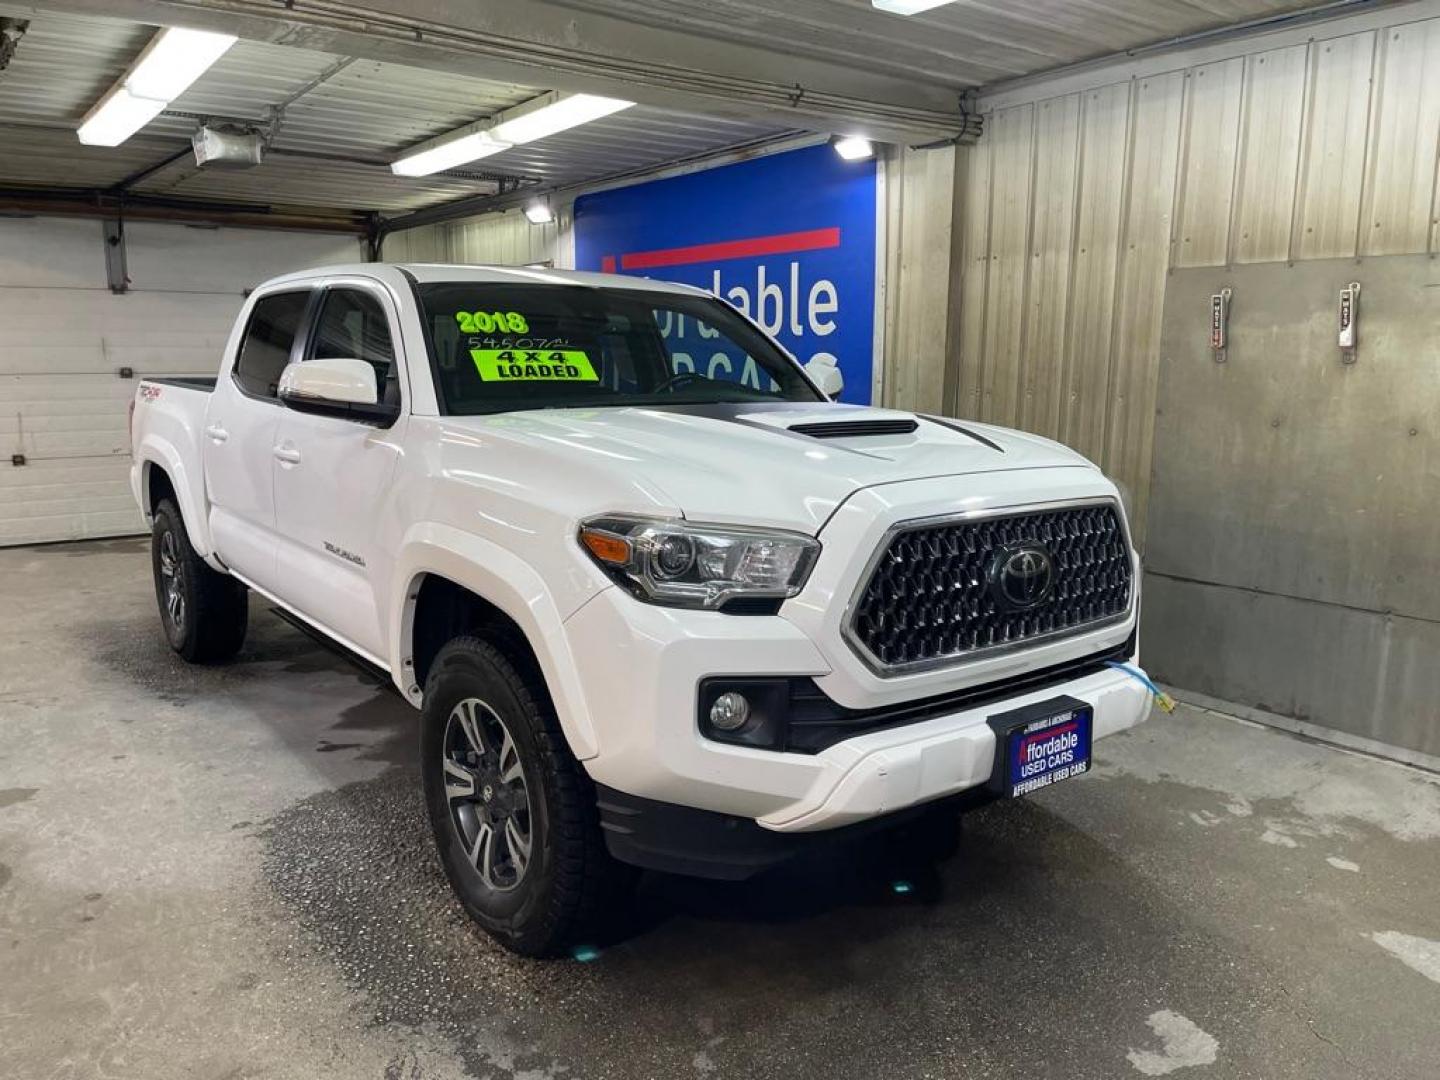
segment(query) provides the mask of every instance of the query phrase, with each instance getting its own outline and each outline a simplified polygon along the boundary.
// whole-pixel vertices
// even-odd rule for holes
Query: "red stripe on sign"
[[[793,253],[834,248],[840,246],[840,230],[838,226],[806,231],[625,254],[619,258],[622,270],[639,270],[742,258]]]
[[[601,264],[601,271],[607,273],[612,273],[616,272],[616,257],[612,255],[607,255],[602,257]]]
[[[1022,758],[1032,743],[1046,740],[1069,732],[1078,728],[1078,722],[1071,722],[1058,727],[1031,734],[1023,737],[1019,749]]]

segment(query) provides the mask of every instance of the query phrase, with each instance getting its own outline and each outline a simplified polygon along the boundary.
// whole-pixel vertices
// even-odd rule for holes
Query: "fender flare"
[[[137,465],[140,471],[139,480],[141,507],[148,517],[150,512],[149,465],[160,469],[168,475],[177,500],[191,545],[197,554],[209,561],[213,561],[212,547],[203,502],[203,493],[197,494],[196,488],[177,449],[170,443],[151,433],[145,435],[136,451]]]
[[[419,707],[423,690],[416,684],[413,651],[413,627],[420,582],[428,575],[440,576],[476,594],[511,618],[525,635],[539,663],[564,734],[575,757],[581,761],[598,755],[598,741],[563,622],[572,611],[563,611],[538,571],[512,552],[480,536],[438,523],[419,523],[407,530],[395,565],[390,610],[399,614],[392,625],[390,646],[395,683],[409,702]]]

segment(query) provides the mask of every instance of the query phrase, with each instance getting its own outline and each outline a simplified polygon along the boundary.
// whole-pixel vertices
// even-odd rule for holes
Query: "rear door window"
[[[268,294],[258,300],[252,310],[237,357],[233,374],[236,381],[247,393],[257,397],[277,399],[280,376],[288,363],[310,299],[309,290]]]

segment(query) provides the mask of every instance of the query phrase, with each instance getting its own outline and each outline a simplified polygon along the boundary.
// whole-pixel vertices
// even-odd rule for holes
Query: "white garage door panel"
[[[96,220],[40,218],[0,219],[0,291],[9,286],[105,289],[106,285],[104,250],[101,244],[102,224]]]
[[[37,460],[23,468],[12,468],[0,463],[0,545],[8,545],[133,533],[143,529],[143,521],[128,491],[129,456],[113,456],[105,459]]]
[[[222,293],[183,293],[134,289],[119,296],[105,289],[17,288],[0,286],[0,310],[7,318],[7,326],[35,343],[44,343],[59,335],[61,339],[85,339],[87,335],[103,334],[125,336],[154,335],[146,340],[164,341],[198,333],[214,332],[216,316],[231,316],[244,300],[241,289]]]
[[[360,260],[360,243],[352,237],[223,228],[209,229],[137,221],[126,226],[128,270],[135,287],[158,291],[241,293],[266,279],[298,268],[339,263],[354,263]]]
[[[100,222],[59,219],[0,219],[0,545],[134,533],[144,527],[128,487],[129,450],[127,408],[137,383],[117,376],[122,367],[137,375],[213,375],[246,290],[275,275],[310,266],[358,260],[360,247],[353,238],[234,229],[202,229],[159,223],[130,223],[126,228],[130,292],[116,296],[106,286]],[[11,465],[12,455],[24,455],[24,466]]]
[[[0,343],[0,372],[27,376],[45,374],[93,375],[103,371],[116,378],[120,368],[128,366],[139,375],[213,375],[225,344],[224,336],[190,345],[159,346],[141,345],[109,347],[100,345],[82,345],[47,347],[10,347]]]
[[[7,377],[0,379],[0,442],[10,454],[21,453],[28,459],[90,457],[105,455],[128,456],[128,406],[136,382],[98,375],[65,376]]]
[[[120,295],[94,290],[0,288],[0,325],[6,329],[0,344],[0,374],[37,375],[63,372],[73,374],[112,373],[127,365],[142,374],[213,373],[243,299],[242,294],[190,294],[135,292]]]

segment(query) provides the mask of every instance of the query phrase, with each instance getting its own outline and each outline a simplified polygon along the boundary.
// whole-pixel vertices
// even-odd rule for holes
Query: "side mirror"
[[[843,376],[834,357],[824,352],[815,356],[803,366],[807,375],[827,397],[833,400],[838,399],[844,386]]]
[[[322,358],[287,365],[282,373],[278,389],[279,400],[288,407],[299,411],[348,418],[364,422],[385,424],[393,421],[398,414],[398,406],[380,404],[375,370],[368,362],[355,358]]]

